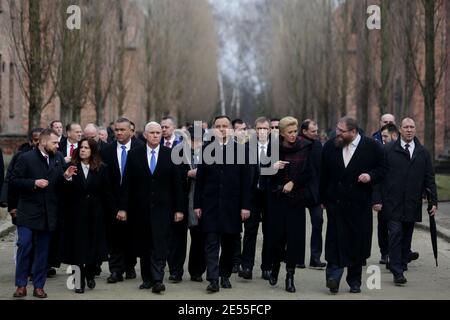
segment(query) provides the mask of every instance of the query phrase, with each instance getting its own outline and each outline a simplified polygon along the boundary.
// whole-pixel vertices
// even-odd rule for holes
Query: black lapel
[[[120,176],[120,166],[118,161],[117,150],[118,142],[116,141],[113,143],[112,154],[114,169],[115,167],[118,171]]]
[[[355,164],[353,163],[357,163],[357,161],[360,157],[363,152],[364,152],[364,148],[366,147],[366,141],[364,141],[364,137],[362,136],[361,135],[361,139],[350,161],[346,169],[344,170],[349,170]],[[343,156],[341,152],[342,160],[343,161]],[[345,162],[341,162],[343,163]]]
[[[144,171],[149,176],[151,176],[151,173],[149,165],[150,161],[150,159],[148,159],[147,151],[147,147],[146,145],[140,150],[138,158],[141,160],[142,167],[143,165]]]

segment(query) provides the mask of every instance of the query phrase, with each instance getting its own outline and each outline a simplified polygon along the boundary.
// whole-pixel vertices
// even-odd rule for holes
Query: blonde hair
[[[279,123],[279,127],[280,133],[285,131],[287,127],[292,126],[297,126],[298,129],[298,121],[296,118],[292,117],[284,117],[286,118],[282,118]]]

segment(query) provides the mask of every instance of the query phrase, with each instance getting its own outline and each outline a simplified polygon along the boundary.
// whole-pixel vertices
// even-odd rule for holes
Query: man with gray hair
[[[147,144],[130,151],[121,188],[120,205],[120,210],[117,216],[119,220],[128,221],[132,225],[137,256],[141,257],[141,274],[143,282],[139,289],[152,289],[152,293],[160,293],[166,289],[163,283],[165,266],[168,257],[171,226],[172,221],[179,223],[184,219],[185,206],[180,171],[171,159],[171,149],[160,145],[162,130],[160,125],[154,121],[146,125],[144,134],[147,140]]]
[[[84,130],[83,132],[83,136],[88,139],[93,139],[97,142],[98,146],[98,149],[101,153],[101,150],[107,145],[101,140],[100,140],[98,127],[94,124],[92,123],[90,123],[86,125]]]

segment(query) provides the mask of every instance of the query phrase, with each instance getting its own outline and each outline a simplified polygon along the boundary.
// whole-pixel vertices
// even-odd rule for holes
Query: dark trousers
[[[378,243],[380,250],[380,252],[382,256],[390,254],[389,253],[389,239],[388,224],[388,220],[383,213],[383,211],[379,211],[377,215],[378,225],[377,224]]]
[[[96,264],[88,264],[84,265],[78,265],[78,266],[80,269],[81,284],[81,288],[85,288],[86,280],[93,280],[95,277],[96,268]],[[80,288],[76,288],[79,289],[81,289]]]
[[[221,277],[230,277],[232,273],[233,259],[233,252],[236,238],[236,234],[226,234],[210,233],[206,233],[205,238],[205,244],[207,271],[207,281],[217,280]],[[220,259],[219,258],[219,254],[221,248]]]
[[[184,273],[184,264],[186,259],[187,241],[187,219],[183,219],[182,221],[177,223],[173,222],[171,228],[171,235],[169,245],[169,250],[168,261],[169,271],[171,275],[178,276],[182,277]]]
[[[353,266],[347,266],[347,275],[346,280],[349,286],[354,286],[361,287],[362,281],[362,265],[357,265]],[[340,283],[344,270],[345,269],[336,265],[328,263],[326,270],[326,280],[336,280]]]
[[[270,249],[270,264],[275,267],[280,265],[282,258],[282,253],[286,244],[286,269],[294,269],[299,262],[304,261],[305,251],[305,235],[306,231],[305,212],[305,207],[297,203],[293,203],[289,198],[282,196],[274,201],[274,206],[271,205],[268,216]]]
[[[233,265],[237,265],[240,266],[242,262],[242,235],[241,233],[236,235],[235,236],[233,240]]]
[[[312,230],[310,242],[310,246],[311,250],[310,259],[311,262],[320,260],[322,254],[323,246],[322,230],[323,224],[323,210],[320,206],[308,207],[311,219]]]
[[[48,266],[48,257],[50,237],[50,232],[46,231],[34,231],[28,228],[19,226],[17,229],[18,237],[17,245],[18,247],[16,259],[16,276],[15,283],[17,287],[26,287],[28,282],[28,276],[32,249],[34,249],[34,257],[32,265],[33,282],[34,288],[44,288],[47,276]]]
[[[389,234],[389,251],[390,269],[394,276],[399,276],[403,274],[403,268],[406,267],[409,262],[409,257],[411,249],[411,245],[415,222],[408,222],[392,221],[392,220],[388,222]]]
[[[142,252],[140,261],[141,269],[141,275],[144,282],[163,282],[164,278],[164,271],[168,257],[169,249],[169,244],[170,234],[162,236],[156,236],[152,235],[150,243],[145,245],[141,248]]]
[[[250,218],[244,222],[244,227],[245,229],[243,241],[243,246],[241,258],[241,264],[244,269],[253,269],[255,261],[256,247],[259,225],[262,221],[263,240],[261,256],[262,254],[262,260],[261,269],[264,271],[272,269],[268,258],[268,242],[266,238],[267,232],[267,196],[265,192],[258,189],[255,194],[255,198],[254,209],[251,213]]]
[[[206,270],[205,253],[205,235],[202,231],[200,226],[197,226],[190,228],[191,241],[189,253],[188,271],[191,276],[202,276]]]
[[[133,236],[129,225],[123,224],[124,225],[115,226],[110,237],[110,249],[108,261],[109,265],[109,269],[111,273],[123,274],[124,272],[134,270],[137,262],[136,256],[134,252],[133,243]]]

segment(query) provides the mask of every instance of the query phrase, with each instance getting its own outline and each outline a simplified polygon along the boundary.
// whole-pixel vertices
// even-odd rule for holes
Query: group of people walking
[[[332,293],[338,293],[344,268],[348,268],[347,281],[352,293],[361,293],[362,268],[371,255],[372,241],[373,210],[379,212],[379,239],[383,263],[388,263],[395,285],[404,285],[407,281],[404,274],[411,259],[411,242],[415,222],[421,221],[423,192],[427,190],[432,208],[430,215],[437,211],[437,192],[430,155],[417,139],[414,120],[406,118],[398,130],[393,119],[371,138],[364,135],[355,118],[345,117],[339,120],[330,140],[323,145],[319,139],[317,123],[310,119],[300,123],[293,116],[280,119],[257,118],[254,125],[255,133],[250,135],[245,121],[219,116],[212,121],[212,129],[191,126],[182,134],[175,134],[176,120],[170,116],[147,124],[142,135],[135,135],[133,122],[123,117],[114,123],[115,139],[109,143],[100,139],[97,128],[90,123],[83,132],[80,124],[66,125],[66,136],[62,135],[62,123],[54,120],[49,129],[31,131],[29,144],[13,158],[7,170],[1,202],[6,204],[17,226],[16,289],[14,297],[26,297],[28,280],[31,274],[34,288],[33,295],[40,298],[48,297],[43,288],[50,269],[62,263],[79,266],[81,280],[74,292],[84,293],[86,286],[93,290],[102,262],[108,261],[110,275],[106,280],[110,284],[137,277],[135,269],[139,257],[142,282],[139,288],[158,293],[165,291],[164,277],[167,264],[170,282],[177,283],[183,279],[186,257],[191,281],[201,282],[206,270],[207,291],[213,293],[233,287],[230,278],[233,272],[248,280],[253,279],[258,229],[262,225],[261,277],[273,286],[277,284],[282,263],[286,266],[285,291],[296,292],[294,277],[296,268],[305,268],[306,208],[310,213],[312,226],[310,268],[326,269],[326,285]],[[321,262],[323,209],[327,212],[325,262]],[[187,246],[188,229],[191,239],[189,252]]]

